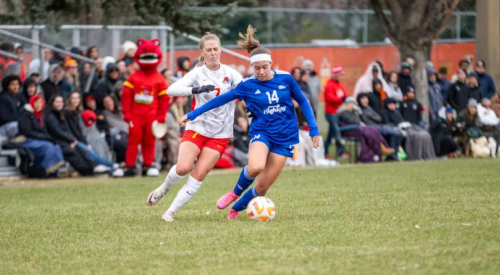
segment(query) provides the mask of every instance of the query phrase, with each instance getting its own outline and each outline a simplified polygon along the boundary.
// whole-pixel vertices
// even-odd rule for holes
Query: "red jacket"
[[[325,101],[325,113],[328,114],[335,114],[337,113],[337,109],[342,105],[344,98],[345,100],[346,94],[345,89],[341,83],[332,79],[329,79],[326,84],[325,89],[324,97]]]
[[[133,73],[125,82],[123,92],[121,99],[122,103],[122,109],[124,116],[124,120],[128,122],[132,120],[132,118],[140,118],[156,120],[161,123],[165,123],[165,119],[170,103],[170,99],[167,93],[168,84],[163,76],[155,70],[150,73],[147,73],[142,69]]]

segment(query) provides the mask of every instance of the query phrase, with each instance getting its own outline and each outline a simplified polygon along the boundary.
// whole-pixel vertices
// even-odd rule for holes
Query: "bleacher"
[[[0,148],[0,177],[17,175],[21,175],[19,169],[13,166],[9,165],[9,157],[14,158],[16,158],[17,154],[17,150],[5,150]]]

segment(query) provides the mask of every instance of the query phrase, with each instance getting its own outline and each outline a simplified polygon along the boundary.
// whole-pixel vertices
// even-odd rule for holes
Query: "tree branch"
[[[399,42],[397,38],[396,40],[396,32],[392,27],[390,22],[384,13],[382,7],[380,3],[380,0],[370,0],[370,3],[375,13],[375,16],[380,25],[386,34],[394,44],[398,44]]]

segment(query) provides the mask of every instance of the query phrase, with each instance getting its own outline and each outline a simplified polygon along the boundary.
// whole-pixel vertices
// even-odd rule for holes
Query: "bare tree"
[[[369,0],[375,12],[375,16],[385,33],[399,50],[402,60],[406,60],[410,58],[414,60],[411,76],[415,87],[417,100],[428,110],[428,86],[427,75],[425,69],[425,63],[428,59],[430,55],[430,50],[432,43],[444,29],[451,16],[453,11],[460,0],[416,0],[412,1],[404,0]],[[428,122],[428,112],[426,111],[423,118]],[[384,9],[389,10],[391,15],[384,13]]]

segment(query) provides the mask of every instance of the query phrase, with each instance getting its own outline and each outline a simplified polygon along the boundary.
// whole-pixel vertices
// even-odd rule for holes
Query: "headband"
[[[258,61],[268,61],[272,63],[271,55],[269,54],[264,53],[262,54],[257,54],[250,57],[250,60],[251,64]]]

